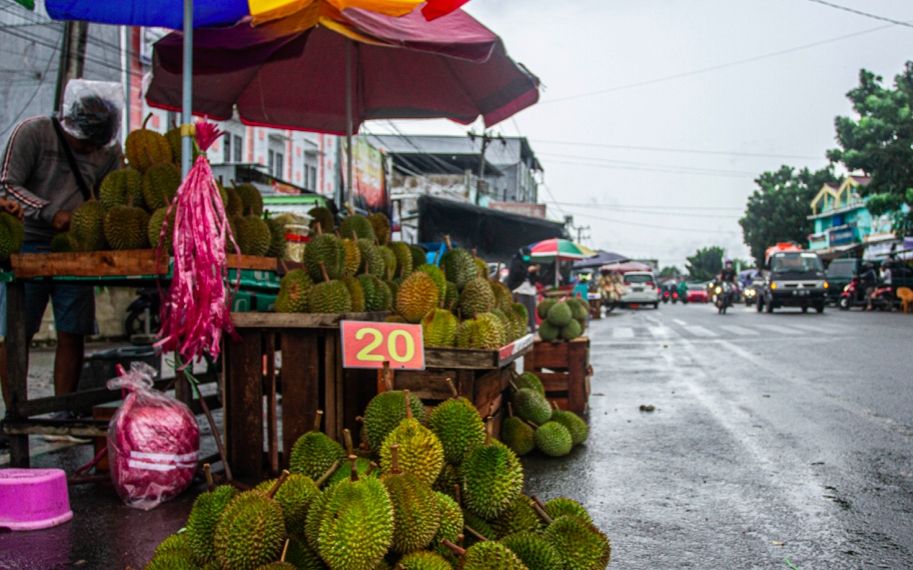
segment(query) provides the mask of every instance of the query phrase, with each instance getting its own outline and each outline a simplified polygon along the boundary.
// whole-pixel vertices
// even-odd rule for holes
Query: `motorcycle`
[[[724,282],[715,286],[714,290],[715,304],[718,310],[718,314],[725,314],[728,307],[732,305],[734,293],[732,285],[728,282]]]
[[[125,322],[125,330],[128,337],[132,339],[154,339],[160,328],[160,298],[159,291],[155,288],[143,288],[137,290],[137,298],[133,300],[127,309],[127,314]]]
[[[858,277],[854,277],[844,288],[840,295],[838,302],[838,307],[842,310],[849,310],[855,307],[867,307],[869,304],[868,299],[866,294],[871,290],[872,300],[871,305],[873,309],[883,310],[893,310],[898,303],[893,287],[886,285],[876,285],[872,290],[872,283],[865,284]]]

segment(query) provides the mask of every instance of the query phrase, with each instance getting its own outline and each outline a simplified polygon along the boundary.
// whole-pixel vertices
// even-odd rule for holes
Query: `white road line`
[[[674,318],[673,321],[674,322],[679,325],[682,326],[688,326],[688,323],[680,319]]]
[[[812,332],[847,332],[847,327],[835,327],[831,326],[827,323],[822,322],[820,325],[805,324],[799,323],[790,323],[790,327]]]
[[[756,327],[764,330],[779,334],[805,334],[805,331],[781,325],[761,324],[757,324]]]
[[[629,327],[618,327],[613,329],[612,330],[613,332],[612,337],[618,339],[625,339],[634,338],[634,330]]]
[[[759,335],[757,331],[740,326],[736,325],[720,325],[720,328],[732,334],[740,336],[752,336]]]
[[[666,339],[672,336],[672,330],[668,327],[660,325],[660,326],[647,327],[650,333],[654,338],[661,339]]]
[[[696,336],[703,337],[714,337],[718,336],[716,333],[704,327],[696,325],[688,326],[687,330]]]

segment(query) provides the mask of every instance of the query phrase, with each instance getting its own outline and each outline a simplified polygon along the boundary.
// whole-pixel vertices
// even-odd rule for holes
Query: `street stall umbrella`
[[[236,111],[244,124],[277,128],[312,131],[352,136],[367,119],[445,118],[468,125],[481,116],[489,127],[539,101],[538,79],[508,57],[501,38],[461,10],[428,22],[419,11],[397,18],[357,9],[334,12],[318,6],[314,10],[254,27],[242,23],[229,28],[197,30],[193,54],[194,113],[218,120],[230,119]],[[181,103],[181,55],[185,42],[184,34],[172,33],[155,43],[152,77],[147,96],[150,106],[175,110]],[[347,168],[349,185],[352,179],[350,163]]]
[[[584,269],[597,268],[612,263],[618,263],[627,261],[631,258],[627,256],[613,252],[602,250],[598,250],[596,256],[582,260],[574,262],[573,267],[575,269]]]
[[[530,254],[530,259],[541,260],[554,260],[555,264],[555,286],[558,286],[559,267],[560,261],[575,260],[580,260],[593,257],[598,253],[589,248],[566,239],[560,238],[554,238],[534,243],[529,246]]]

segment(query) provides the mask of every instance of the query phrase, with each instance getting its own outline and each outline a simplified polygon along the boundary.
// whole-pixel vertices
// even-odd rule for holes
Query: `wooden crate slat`
[[[317,409],[321,409],[319,378],[320,366],[316,334],[306,331],[293,330],[282,332],[280,340],[280,348],[282,352],[281,380],[282,392],[282,427],[284,456],[287,461],[290,456],[292,447],[297,439],[312,428]]]
[[[455,370],[429,370],[424,372],[414,371],[400,371],[396,373],[394,384],[397,390],[408,389],[424,401],[440,402],[453,396],[446,382],[446,378],[451,378],[456,386],[457,374]]]
[[[238,329],[304,329],[339,328],[339,321],[346,320],[370,321],[375,322],[383,321],[389,313],[383,312],[336,314],[287,313],[243,312],[245,313],[232,313],[232,323]]]
[[[263,432],[262,347],[262,335],[254,331],[247,331],[238,342],[229,343],[226,349],[226,401],[225,406],[226,424],[226,436],[229,460],[234,475],[243,480],[247,479],[257,481],[262,480],[264,475],[263,462]]]

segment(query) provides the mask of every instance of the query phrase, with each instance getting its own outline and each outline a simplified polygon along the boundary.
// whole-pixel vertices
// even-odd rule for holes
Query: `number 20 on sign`
[[[343,364],[344,368],[383,368],[384,362],[388,362],[392,369],[424,370],[425,366],[422,329],[420,325],[353,321],[341,321],[340,326]]]

